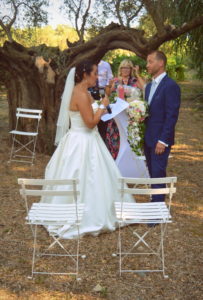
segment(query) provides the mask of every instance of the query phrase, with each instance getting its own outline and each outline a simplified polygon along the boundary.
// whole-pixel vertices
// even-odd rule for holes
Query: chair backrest
[[[31,179],[19,178],[18,180],[18,184],[21,185],[20,192],[20,193],[23,198],[24,199],[27,212],[28,214],[29,209],[28,200],[28,196],[36,197],[51,196],[62,196],[66,197],[68,196],[72,196],[73,200],[74,201],[72,202],[76,204],[76,213],[77,215],[77,197],[79,194],[78,186],[79,180],[74,178],[72,179],[63,179],[65,180],[59,179],[50,180],[44,179]],[[63,188],[59,189],[60,186],[63,186]]]
[[[17,108],[16,111],[16,117],[19,118],[21,117],[22,118],[40,119],[41,119],[42,111],[42,110],[33,109]]]
[[[121,201],[123,201],[124,197],[125,194],[138,195],[150,195],[148,196],[154,195],[158,195],[162,194],[169,195],[169,209],[170,211],[171,202],[173,194],[176,192],[176,187],[175,189],[174,185],[177,181],[177,177],[152,178],[129,178],[121,177],[123,178],[119,178],[120,186],[119,191],[121,194]],[[152,188],[148,186],[153,184],[166,184],[166,187],[162,188]],[[129,184],[133,185],[132,187],[126,186]]]
[[[30,123],[28,126],[28,120],[26,123],[26,130],[24,129],[25,132],[30,131],[37,133],[38,133],[39,127],[39,123],[42,117],[42,110],[34,109],[17,108],[16,111],[16,116],[17,120],[15,130],[19,130],[18,129],[19,126],[21,129],[20,123],[24,124],[24,119],[32,119],[29,121]],[[21,123],[20,121],[21,119]]]

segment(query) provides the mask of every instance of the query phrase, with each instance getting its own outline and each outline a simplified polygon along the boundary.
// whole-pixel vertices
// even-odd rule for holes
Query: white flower
[[[146,110],[147,106],[145,102],[134,98],[134,100],[129,103],[129,107],[127,111],[127,112],[129,116],[129,122],[127,130],[129,143],[132,149],[136,154],[137,155],[142,155],[142,151],[140,147],[141,144],[142,146],[141,136],[143,136],[143,132],[139,131],[144,129],[144,127],[140,125],[140,121],[144,121],[143,120],[146,116]],[[134,96],[136,92],[136,87],[134,91]]]

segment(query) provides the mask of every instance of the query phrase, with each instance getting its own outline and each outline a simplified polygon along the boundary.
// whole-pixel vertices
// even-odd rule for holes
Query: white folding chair
[[[35,151],[37,138],[38,134],[39,125],[40,119],[41,121],[42,110],[29,109],[21,108],[17,108],[16,113],[16,118],[17,118],[15,130],[9,131],[12,136],[12,144],[9,162],[14,161],[33,164],[35,157]],[[19,130],[19,126],[24,119],[31,119],[28,124],[32,131],[21,131]]]
[[[83,214],[84,204],[79,204],[77,198],[79,194],[78,187],[78,179],[60,180],[30,179],[25,179],[19,178],[18,182],[21,186],[20,193],[24,200],[27,213],[26,221],[31,227],[34,239],[32,263],[32,278],[34,274],[47,274],[70,275],[75,275],[78,279],[79,255],[83,258],[86,256],[79,254],[80,238],[79,226]],[[52,256],[65,257],[67,266],[71,271],[59,272],[41,271],[35,269],[40,267],[35,267],[37,259],[41,258],[44,256]],[[28,201],[30,197],[54,197],[64,198],[71,197],[73,203],[67,204],[62,204],[35,202],[30,206]],[[41,254],[40,251],[44,246],[37,243],[37,228],[42,225],[47,228],[52,241]],[[61,231],[60,236],[51,231],[51,226],[58,226],[62,228],[67,232],[73,228],[76,228],[77,235],[75,240],[67,240],[63,239],[63,231]],[[53,253],[53,248],[56,249],[60,250],[60,253]],[[76,250],[72,249],[74,244],[76,244]],[[69,244],[68,247],[64,244]]]
[[[118,244],[119,268],[120,275],[124,272],[133,272],[137,273],[146,272],[162,272],[165,279],[168,277],[165,273],[164,239],[166,231],[167,224],[172,222],[172,218],[170,213],[172,197],[176,190],[173,184],[177,182],[177,177],[167,177],[165,178],[119,178],[120,184],[119,190],[121,197],[121,202],[115,202],[116,213],[119,224]],[[162,266],[157,269],[151,269],[144,267],[137,269],[130,269],[130,266],[135,264],[140,266],[140,262],[133,260],[131,260],[134,254],[138,259],[138,255],[155,255]],[[164,194],[169,196],[169,200],[167,204],[164,202],[153,202],[145,201],[132,203],[124,202],[124,194],[139,195],[147,196],[148,200],[149,200],[148,196]],[[160,224],[160,236],[156,245],[158,249],[155,249],[155,237],[149,243],[149,233],[153,233],[157,235],[157,224]],[[125,238],[124,233],[126,229],[124,226],[127,226],[133,236],[129,242],[125,242]],[[166,188],[151,188],[150,184],[167,184]],[[132,224],[145,224],[144,226],[138,226],[136,230]],[[133,187],[126,187],[128,183]],[[113,254],[114,257],[117,254]],[[127,263],[124,263],[126,259]],[[139,197],[143,196],[136,196]]]

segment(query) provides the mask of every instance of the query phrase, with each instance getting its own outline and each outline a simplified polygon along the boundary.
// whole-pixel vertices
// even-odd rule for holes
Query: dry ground
[[[202,216],[201,212],[203,188],[202,176],[203,172],[203,158],[202,111],[197,111],[198,106],[193,99],[197,92],[203,92],[203,88],[197,83],[182,83],[183,99],[179,121],[177,126],[176,145],[173,150],[168,169],[168,175],[174,175],[178,177],[177,191],[173,203],[173,211],[174,221],[168,228],[166,243],[165,242],[167,272],[169,276],[169,280],[163,279],[161,274],[157,273],[136,275],[130,274],[124,274],[121,279],[118,274],[118,267],[117,258],[111,257],[111,253],[115,252],[116,246],[117,231],[112,233],[103,234],[98,237],[87,236],[82,239],[82,252],[87,253],[87,259],[80,262],[80,273],[82,280],[77,283],[73,277],[57,276],[38,276],[33,280],[26,278],[30,274],[31,266],[32,240],[29,227],[24,222],[25,212],[24,205],[18,194],[17,177],[31,177],[30,167],[18,164],[7,165],[10,148],[8,132],[7,105],[3,92],[0,101],[0,130],[1,134],[0,141],[0,172],[1,176],[0,189],[0,290],[0,299],[67,299],[75,300],[83,299],[138,300],[153,299],[200,300],[202,295],[201,268],[201,258],[202,252],[201,245],[202,239],[201,234]],[[48,156],[37,154],[37,162],[32,171],[33,177],[43,177],[44,170],[49,158]],[[102,291],[96,293],[93,289],[98,283],[103,287]],[[52,262],[54,266],[60,265],[60,259],[54,259]],[[47,237],[46,232],[42,232],[42,239]],[[126,239],[130,241],[130,237],[126,231]],[[155,237],[159,229],[155,228]]]

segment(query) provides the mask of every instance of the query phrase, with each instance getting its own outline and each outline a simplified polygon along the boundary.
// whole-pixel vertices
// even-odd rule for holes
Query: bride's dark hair
[[[84,74],[85,72],[89,76],[93,69],[94,64],[95,65],[97,65],[93,62],[88,60],[84,61],[83,61],[77,65],[76,64],[75,77],[75,83],[80,83],[83,79]]]

